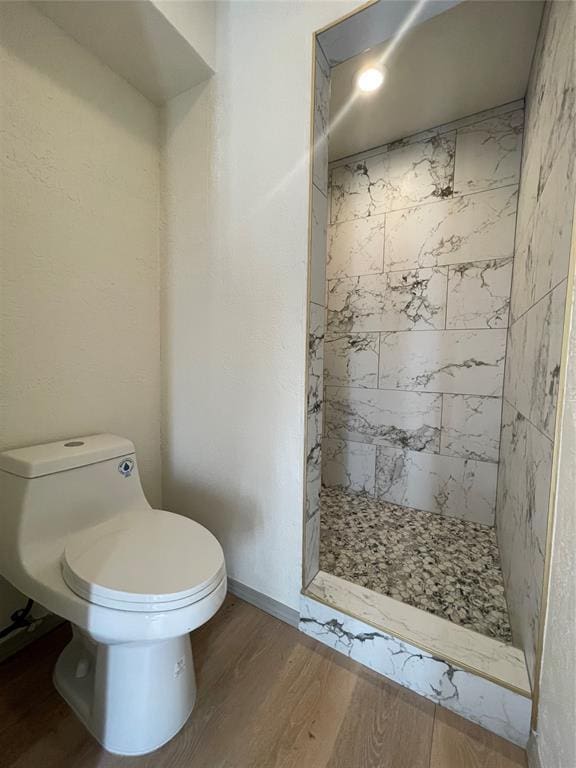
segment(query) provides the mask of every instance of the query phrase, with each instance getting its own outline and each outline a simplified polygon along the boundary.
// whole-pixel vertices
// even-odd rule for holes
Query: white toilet
[[[133,443],[115,435],[101,434],[0,453],[0,574],[26,595],[73,624],[73,639],[59,657],[53,678],[57,689],[97,740],[110,752],[125,755],[145,754],[163,745],[181,729],[193,709],[196,689],[189,633],[209,620],[222,604],[226,593],[226,573],[222,549],[212,533],[186,517],[150,508],[141,487]]]

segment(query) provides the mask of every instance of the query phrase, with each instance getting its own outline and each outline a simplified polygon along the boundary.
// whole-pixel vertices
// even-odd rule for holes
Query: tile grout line
[[[382,274],[385,275],[386,242],[387,222],[387,216],[385,213],[384,218],[384,227],[383,225],[384,233],[382,247]],[[380,330],[378,333],[378,359],[377,382],[377,387],[379,390],[380,380],[381,351],[382,340],[382,336]],[[376,489],[376,462],[375,467],[374,486]]]
[[[505,402],[512,408],[536,430],[540,435],[553,444],[554,442],[553,438],[551,438],[539,427],[514,404],[503,395],[502,398],[503,402]]]
[[[356,335],[372,333],[400,334],[401,333],[412,333],[416,334],[421,333],[466,332],[470,331],[475,332],[498,332],[503,331],[507,332],[508,328],[504,327],[493,328],[485,327],[438,328],[424,328],[412,329],[390,330],[373,328],[360,330],[338,330],[335,332],[344,335]]]
[[[380,389],[380,374],[381,354],[381,345],[382,341],[381,338],[381,334],[382,333],[378,332],[378,358],[377,381],[377,385],[376,389]]]
[[[502,447],[503,425],[507,366],[509,365],[509,347],[511,336],[511,328],[513,323],[512,312],[512,303],[514,287],[514,276],[517,270],[516,251],[516,244],[518,233],[518,215],[522,178],[522,173],[524,169],[524,152],[526,136],[526,108],[524,108],[521,143],[520,148],[520,158],[518,166],[518,183],[516,205],[516,212],[514,220],[514,231],[512,241],[512,263],[510,281],[508,313],[504,351],[504,362],[502,368],[501,404],[500,411],[500,424],[498,434],[498,458],[496,482],[496,494],[494,508],[494,524],[500,557],[502,558],[498,529],[499,511],[499,488],[502,481]],[[505,585],[504,593],[509,620],[511,616],[508,604],[508,592],[507,585]]]
[[[465,392],[448,392],[432,390],[416,390],[412,389],[364,387],[351,384],[328,384],[324,386],[328,388],[339,389],[356,390],[359,392],[367,391],[368,392],[392,392],[405,393],[419,395],[440,395],[444,394],[465,397],[473,397],[496,400],[502,399],[503,395],[490,395]],[[508,401],[511,406],[516,407],[512,403]]]
[[[524,317],[533,309],[545,299],[549,297],[561,284],[567,281],[568,275],[566,275],[557,283],[544,294],[529,307],[511,322],[508,327],[511,329],[518,321]],[[511,315],[511,301],[510,303],[510,317]]]
[[[448,308],[449,294],[450,267],[448,264],[446,271],[446,285],[445,302],[444,325],[444,332],[447,328]],[[440,395],[441,404],[439,438],[438,452],[440,455],[442,448],[444,401],[444,391]],[[454,147],[454,163],[452,175],[452,188],[453,192],[452,197],[454,196],[454,186],[456,166],[457,146],[458,131],[456,131]]]
[[[387,224],[388,226],[387,217],[387,213],[383,213],[383,231],[382,254],[382,275],[386,274],[385,265],[386,267],[386,246]]]
[[[411,272],[419,272],[425,270],[439,270],[448,266],[448,268],[462,266],[468,264],[485,264],[491,262],[504,262],[513,260],[513,255],[503,256],[483,258],[441,264],[437,263],[425,266],[420,265],[398,269],[394,269],[359,273],[355,274],[348,274],[327,278],[327,282],[334,282],[359,278],[374,277],[390,274],[399,274]]]
[[[312,186],[325,198],[327,203],[328,203],[328,195],[327,191],[325,192],[318,186],[314,180],[312,182]]]
[[[447,326],[448,311],[449,293],[450,270],[450,266],[448,264],[446,274],[446,287],[445,302],[444,325],[444,331],[449,330]]]
[[[440,418],[439,441],[439,450],[438,452],[441,456],[442,447],[443,425],[444,401],[445,392],[440,394],[441,402]]]
[[[483,459],[464,456],[457,454],[443,453],[440,451],[434,451],[418,450],[411,448],[406,448],[400,445],[392,443],[376,442],[366,442],[352,439],[347,436],[324,435],[325,439],[337,442],[350,443],[356,445],[369,446],[373,446],[377,449],[380,447],[390,448],[405,453],[411,453],[419,455],[432,456],[440,456],[451,459],[460,460],[467,462],[474,462],[482,464],[497,465],[498,462],[488,459]]]
[[[388,214],[414,210],[431,206],[439,205],[448,201],[453,202],[465,198],[486,194],[513,187],[518,188],[519,184],[519,180],[494,187],[462,193],[452,193],[448,198],[429,200],[425,199],[412,205],[389,209],[362,216],[355,216],[350,218],[333,221],[330,221],[331,226],[338,226],[342,224],[383,216]]]

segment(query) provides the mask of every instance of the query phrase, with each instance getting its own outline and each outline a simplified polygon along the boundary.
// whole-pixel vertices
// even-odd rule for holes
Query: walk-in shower
[[[520,650],[532,680],[538,652],[556,414],[575,183],[570,153],[574,153],[574,97],[569,85],[574,57],[574,15],[566,3],[464,1],[460,2],[404,4],[413,13],[409,23],[392,25],[362,24],[318,34],[316,50],[314,139],[311,199],[307,467],[303,588],[313,591],[320,578],[337,577],[333,589],[344,595],[347,582]],[[383,83],[367,93],[358,91],[358,75],[382,67]],[[379,625],[392,630],[393,602]],[[426,624],[422,613],[410,614],[420,628]],[[403,618],[403,639],[415,638]],[[363,604],[377,605],[364,590]],[[376,21],[378,2],[367,10]]]

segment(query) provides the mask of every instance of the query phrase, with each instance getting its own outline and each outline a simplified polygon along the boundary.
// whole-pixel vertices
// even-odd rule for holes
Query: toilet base
[[[142,755],[155,750],[170,740],[185,724],[194,706],[196,693],[195,676],[189,635],[150,643],[125,643],[108,645],[95,642],[77,628],[73,626],[73,638],[60,655],[54,671],[54,685],[85,726],[107,751],[121,755]]]

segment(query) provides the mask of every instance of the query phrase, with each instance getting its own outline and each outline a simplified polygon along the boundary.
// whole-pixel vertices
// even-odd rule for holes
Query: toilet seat
[[[215,590],[225,577],[224,556],[219,543],[209,531],[197,523],[177,514],[149,508],[120,514],[91,528],[72,535],[66,540],[62,562],[62,576],[68,587],[79,596],[91,603],[120,610],[156,612],[181,608],[201,600]]]

